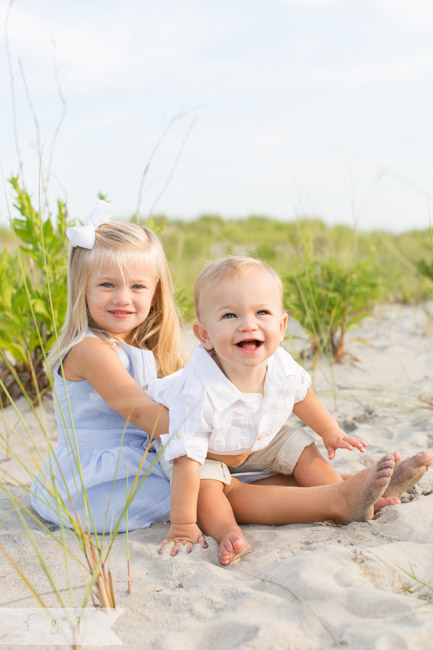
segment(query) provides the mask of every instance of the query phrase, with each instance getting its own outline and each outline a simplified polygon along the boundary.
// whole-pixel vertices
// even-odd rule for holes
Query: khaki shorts
[[[204,478],[221,481],[228,485],[231,483],[231,474],[226,464],[222,462],[209,459],[205,459],[204,464],[200,465],[200,479]],[[162,453],[159,459],[160,466],[167,478],[171,481],[173,472],[173,464],[165,460],[164,454]],[[155,440],[152,444],[156,452],[158,452],[162,449],[162,444]]]
[[[291,475],[304,449],[316,441],[318,437],[299,426],[285,424],[266,447],[251,454],[244,463],[235,467],[229,467],[223,462],[207,459],[200,468],[200,478],[217,480],[227,485],[231,484],[231,474],[239,474],[260,471],[271,475],[280,474]]]

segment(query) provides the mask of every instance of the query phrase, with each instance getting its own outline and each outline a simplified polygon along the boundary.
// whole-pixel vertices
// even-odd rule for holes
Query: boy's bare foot
[[[432,455],[425,451],[417,454],[403,461],[399,462],[400,457],[398,453],[396,460],[396,466],[388,487],[384,492],[383,497],[396,497],[400,499],[401,495],[420,480],[432,463]]]
[[[246,538],[238,532],[229,531],[224,535],[219,544],[218,558],[220,563],[225,566],[230,565],[235,559],[239,559],[243,556],[251,552],[251,548]]]
[[[375,504],[384,494],[390,482],[395,466],[395,454],[393,453],[383,457],[374,465],[356,474],[347,480],[337,484],[342,493],[346,505],[337,520],[342,523],[348,523],[352,521],[367,521],[373,517]]]

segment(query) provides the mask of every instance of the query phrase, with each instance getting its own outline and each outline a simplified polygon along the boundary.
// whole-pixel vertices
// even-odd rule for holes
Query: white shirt
[[[304,399],[311,382],[309,375],[281,346],[268,360],[263,396],[257,393],[241,393],[227,378],[204,347],[199,345],[185,368],[167,377],[151,381],[148,392],[150,398],[168,407],[170,412],[170,434],[161,435],[161,442],[166,445],[165,458],[171,462],[176,458],[186,455],[202,464],[208,453],[233,455],[260,450],[268,445],[292,412],[294,404]]]

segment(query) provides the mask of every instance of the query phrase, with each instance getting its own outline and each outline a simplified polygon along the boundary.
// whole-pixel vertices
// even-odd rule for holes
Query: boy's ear
[[[288,316],[287,312],[283,312],[280,323],[281,340],[285,339],[284,338],[284,336],[287,326],[288,320]]]
[[[208,333],[203,324],[199,321],[195,321],[193,324],[193,332],[196,337],[203,345],[207,350],[213,350],[213,345],[209,338]]]

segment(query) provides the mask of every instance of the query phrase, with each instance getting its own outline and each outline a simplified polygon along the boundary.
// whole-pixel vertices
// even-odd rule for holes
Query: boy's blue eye
[[[265,315],[269,314],[268,310],[262,309],[264,310],[260,310],[256,313],[259,315]]]
[[[227,319],[236,318],[236,315],[233,313],[228,313],[223,315],[223,319]]]

